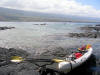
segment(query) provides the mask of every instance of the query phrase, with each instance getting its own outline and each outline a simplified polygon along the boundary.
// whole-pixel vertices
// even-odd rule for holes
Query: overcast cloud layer
[[[0,0],[0,5],[1,7],[5,7],[17,9],[26,10],[37,11],[42,12],[53,13],[62,14],[73,15],[84,16],[91,17],[95,17],[100,18],[100,10],[97,10],[91,6],[87,5],[83,5],[80,3],[76,1],[78,0]]]

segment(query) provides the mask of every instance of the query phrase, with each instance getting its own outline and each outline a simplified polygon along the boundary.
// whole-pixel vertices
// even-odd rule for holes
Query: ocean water
[[[61,22],[0,22],[0,26],[11,26],[15,27],[15,29],[0,31],[0,45],[1,47],[12,48],[12,47],[15,48],[20,48],[28,51],[29,52],[37,54],[39,52],[41,53],[45,51],[46,49],[58,46],[59,48],[59,46],[64,47],[68,47],[76,45],[79,43],[81,44],[91,42],[91,41],[95,41],[91,43],[93,43],[96,41],[98,41],[98,39],[94,40],[94,39],[85,39],[86,40],[85,41],[81,41],[84,40],[84,39],[70,38],[66,37],[68,36],[68,33],[73,32],[81,32],[81,30],[79,30],[80,25],[81,26],[90,25],[96,25],[93,23],[77,23]],[[44,24],[44,23],[47,25],[41,25],[39,24]],[[89,42],[88,40],[89,40],[90,40]],[[37,24],[39,25],[36,25]]]
[[[70,75],[74,75],[76,74],[81,75],[79,74],[83,73],[83,75],[100,75],[100,44],[100,40],[98,37],[97,39],[91,38],[72,38],[68,37],[68,33],[79,32],[83,32],[83,31],[79,29],[79,27],[91,25],[96,25],[96,23],[77,23],[61,22],[0,22],[0,27],[3,26],[8,26],[15,27],[15,29],[1,30],[0,33],[0,47],[10,48],[14,48],[26,50],[28,52],[33,54],[34,55],[39,55],[47,51],[49,51],[49,52],[59,48],[68,49],[66,48],[78,47],[85,44],[92,44],[94,50],[93,55],[89,61],[89,64],[88,62],[86,63],[82,66],[77,69],[74,69],[76,70],[72,72],[75,73]],[[45,25],[40,25],[42,24],[47,24]],[[82,67],[85,66],[87,67]]]

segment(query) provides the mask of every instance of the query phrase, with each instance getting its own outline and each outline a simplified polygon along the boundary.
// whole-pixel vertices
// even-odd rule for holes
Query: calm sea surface
[[[94,50],[93,55],[89,61],[90,62],[85,63],[84,65],[85,67],[82,66],[77,69],[74,71],[72,72],[79,75],[83,73],[83,75],[100,75],[100,49],[99,51],[100,47],[100,40],[98,37],[97,39],[91,38],[70,38],[68,37],[68,33],[73,32],[81,32],[83,31],[79,29],[79,27],[84,26],[92,25],[96,25],[96,23],[77,23],[61,22],[0,22],[0,27],[3,26],[11,26],[15,27],[15,29],[5,30],[0,31],[0,47],[11,48],[16,48],[23,49],[29,52],[34,54],[34,55],[36,54],[40,54],[46,51],[47,50],[51,50],[56,47],[61,47],[65,49],[71,47],[80,46],[86,44],[92,44]],[[40,25],[42,24],[47,24],[45,25]],[[70,74],[73,75],[75,74]]]

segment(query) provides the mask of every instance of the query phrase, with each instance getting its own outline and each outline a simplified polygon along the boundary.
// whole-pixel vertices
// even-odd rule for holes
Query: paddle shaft
[[[36,59],[30,58],[26,58],[25,61],[37,62],[53,62],[53,60],[51,59]]]

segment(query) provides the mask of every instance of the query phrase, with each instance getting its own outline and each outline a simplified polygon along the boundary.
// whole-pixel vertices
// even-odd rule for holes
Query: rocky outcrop
[[[100,29],[100,26],[88,26],[84,27],[80,27],[79,29],[84,31],[80,33],[69,33],[69,37],[77,37],[75,38],[79,37],[82,38],[80,37],[91,38],[100,38],[100,31],[99,33]]]
[[[81,37],[79,38],[83,37],[94,38],[95,38],[99,37],[100,39],[100,33],[69,33],[69,37]]]
[[[86,27],[80,27],[81,30],[92,32],[99,32],[100,30],[100,26],[88,26]]]
[[[3,26],[5,27],[0,27],[0,30],[12,29],[16,27],[9,27]]]

